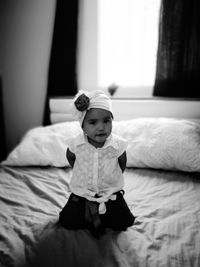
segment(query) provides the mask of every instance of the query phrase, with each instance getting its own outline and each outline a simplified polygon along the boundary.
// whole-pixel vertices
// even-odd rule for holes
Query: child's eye
[[[110,120],[112,119],[108,118],[104,120],[104,123],[110,123],[112,121]]]
[[[88,122],[90,125],[95,125],[96,121],[92,120]]]

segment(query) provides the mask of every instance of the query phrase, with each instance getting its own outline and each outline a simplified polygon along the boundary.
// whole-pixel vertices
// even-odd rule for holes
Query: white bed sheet
[[[58,266],[89,267],[104,266],[113,267],[118,266],[123,267],[136,266],[159,267],[163,266],[200,267],[200,174],[179,172],[175,172],[146,169],[125,169],[125,198],[128,204],[136,218],[135,224],[125,232],[118,233],[110,231],[99,240],[93,238],[89,232],[84,230],[72,231],[64,229],[56,224],[60,210],[66,202],[69,195],[69,189],[68,185],[72,170],[68,168],[38,167],[9,167],[3,166],[0,170],[0,266]]]

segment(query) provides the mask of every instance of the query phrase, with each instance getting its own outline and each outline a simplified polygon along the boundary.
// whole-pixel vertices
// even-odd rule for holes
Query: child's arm
[[[72,168],[73,168],[76,158],[75,154],[70,151],[68,147],[67,149],[66,156],[69,163]]]
[[[120,167],[123,173],[126,167],[127,160],[126,151],[124,151],[124,153],[120,156],[119,156],[118,160]]]

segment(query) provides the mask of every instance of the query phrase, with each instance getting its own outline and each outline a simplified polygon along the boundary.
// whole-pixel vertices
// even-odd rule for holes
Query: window
[[[152,95],[152,88],[154,83],[156,66],[156,61],[158,38],[158,20],[159,16],[160,0],[84,0],[86,5],[83,7],[84,11],[82,14],[82,23],[87,18],[94,20],[89,22],[80,24],[81,27],[86,26],[88,27],[84,34],[91,38],[88,47],[87,55],[83,56],[83,49],[82,52],[82,61],[80,65],[85,66],[84,75],[80,73],[80,77],[83,77],[82,82],[87,80],[86,69],[93,67],[92,72],[93,78],[88,78],[92,83],[90,88],[96,89],[98,88],[107,90],[108,86],[114,83],[119,86],[117,94],[121,97],[126,96],[140,97],[143,96],[147,97]],[[88,14],[89,10],[94,13]],[[85,87],[83,82],[82,87]],[[82,32],[82,39],[84,35]],[[96,54],[91,55],[92,52]],[[93,11],[91,5],[93,5]]]

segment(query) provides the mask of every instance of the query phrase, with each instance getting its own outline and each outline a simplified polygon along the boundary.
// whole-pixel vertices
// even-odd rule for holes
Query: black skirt
[[[108,228],[119,231],[123,231],[127,229],[127,227],[133,225],[135,218],[128,207],[123,197],[124,191],[122,190],[116,193],[116,200],[109,200],[105,202],[106,208],[105,214],[99,214],[98,209],[100,204],[95,201],[90,201],[82,197],[76,195],[72,193],[71,194],[68,201],[60,213],[59,219],[59,223],[64,227],[68,229],[86,229],[95,230]]]

